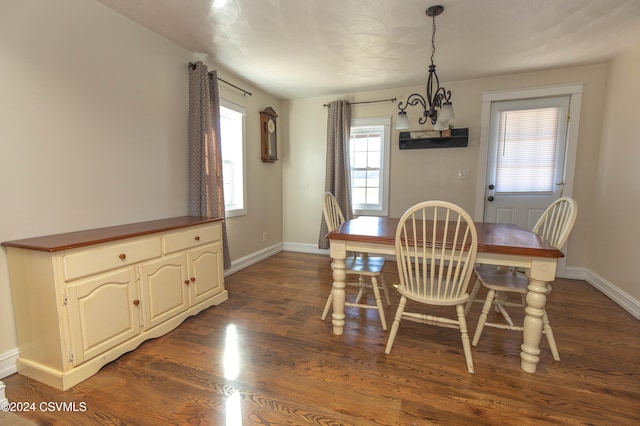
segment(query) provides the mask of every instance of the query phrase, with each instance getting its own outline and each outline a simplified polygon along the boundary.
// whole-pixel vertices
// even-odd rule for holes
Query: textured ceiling
[[[283,0],[100,0],[98,1],[190,51],[203,54],[210,61],[220,65],[269,92],[283,98],[298,98],[424,84],[430,59],[432,22],[425,14],[426,8],[435,4],[445,5],[445,12],[437,18],[435,65],[442,82],[453,81],[502,74],[602,62],[640,41],[640,0]]]

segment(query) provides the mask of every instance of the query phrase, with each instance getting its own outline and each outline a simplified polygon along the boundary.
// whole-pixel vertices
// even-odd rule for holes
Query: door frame
[[[487,166],[490,131],[491,109],[491,103],[495,101],[501,101],[566,95],[570,95],[569,107],[570,117],[567,129],[566,151],[565,158],[565,172],[563,192],[563,196],[572,197],[574,181],[582,96],[584,83],[575,83],[563,85],[485,92],[482,98],[480,143],[478,158],[476,196],[475,200],[474,221],[484,221],[484,206],[485,190],[487,183]],[[565,276],[565,257],[558,262],[557,275],[561,277]],[[565,244],[564,253],[567,253]]]

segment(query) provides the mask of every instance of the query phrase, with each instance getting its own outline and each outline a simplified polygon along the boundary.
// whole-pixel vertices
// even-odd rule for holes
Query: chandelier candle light
[[[409,128],[409,123],[405,108],[409,106],[421,105],[423,109],[423,115],[419,119],[419,124],[425,124],[428,118],[434,126],[434,129],[439,131],[451,129],[454,125],[454,114],[451,101],[451,92],[440,86],[434,62],[435,50],[435,39],[436,27],[435,18],[444,11],[445,7],[438,5],[427,8],[426,15],[433,18],[432,46],[431,63],[429,67],[426,91],[427,99],[417,93],[412,93],[407,99],[406,103],[400,102],[398,105],[399,111],[396,126],[397,130],[404,130]]]

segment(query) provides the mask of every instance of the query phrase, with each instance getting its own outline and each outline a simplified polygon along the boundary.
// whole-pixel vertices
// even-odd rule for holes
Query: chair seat
[[[483,265],[475,268],[476,275],[484,287],[498,291],[526,294],[529,281],[527,277],[524,273],[515,271],[510,268],[500,268],[490,265]]]
[[[469,297],[469,293],[464,293],[457,298],[445,299],[440,298],[422,297],[418,296],[415,292],[408,291],[400,285],[397,285],[396,287],[399,293],[409,299],[413,300],[417,302],[431,305],[442,306],[454,306],[460,304],[464,304],[468,301]]]

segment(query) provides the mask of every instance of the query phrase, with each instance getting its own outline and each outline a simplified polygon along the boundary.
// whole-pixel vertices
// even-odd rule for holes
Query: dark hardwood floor
[[[376,310],[348,309],[344,336],[331,334],[331,320],[319,320],[331,285],[330,261],[327,256],[284,252],[225,278],[230,300],[186,320],[180,327],[160,338],[145,342],[136,350],[103,367],[99,373],[64,393],[14,373],[4,380],[9,401],[83,403],[87,410],[75,412],[27,412],[18,414],[39,424],[85,425],[90,424],[326,425],[545,424],[625,425],[640,422],[640,322],[584,281],[558,280],[548,300],[548,310],[562,360],[554,362],[543,337],[541,359],[536,375],[520,370],[520,333],[487,328],[477,348],[473,349],[476,375],[468,374],[458,331],[403,321],[390,356],[383,353],[388,333],[381,330]],[[469,315],[469,329],[474,332],[481,305],[476,303]],[[399,299],[392,289],[392,306],[386,310],[389,326]],[[389,283],[397,279],[395,264],[390,261],[385,269]]]

